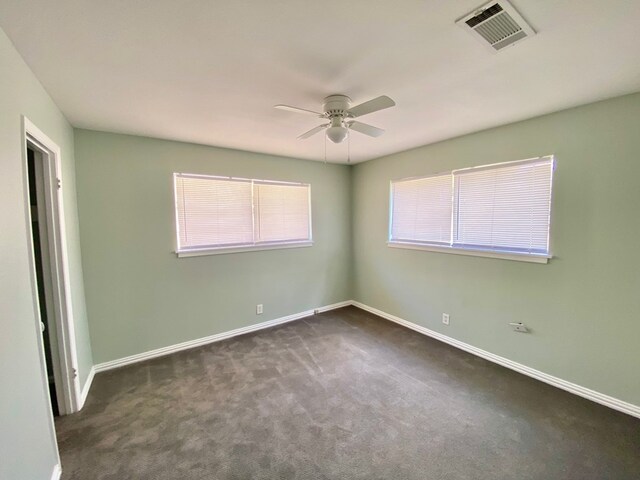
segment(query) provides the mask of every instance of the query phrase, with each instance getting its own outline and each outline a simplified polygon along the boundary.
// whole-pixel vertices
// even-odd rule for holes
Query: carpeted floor
[[[328,479],[512,480],[519,479],[554,480],[640,480],[640,421],[490,363],[350,306],[252,334],[96,375],[86,406],[80,413],[56,420],[63,470],[63,480]]]

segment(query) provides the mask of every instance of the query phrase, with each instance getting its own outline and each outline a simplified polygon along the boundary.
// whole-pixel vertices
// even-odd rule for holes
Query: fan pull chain
[[[325,132],[324,139],[324,163],[327,164],[327,136]]]
[[[348,145],[348,163],[352,162],[351,161],[350,154],[350,142],[351,134],[350,136],[350,131],[347,127],[348,135],[347,134]]]

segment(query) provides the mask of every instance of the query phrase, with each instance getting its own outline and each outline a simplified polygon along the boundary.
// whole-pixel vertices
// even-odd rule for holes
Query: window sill
[[[210,255],[226,254],[256,251],[295,248],[314,246],[312,241],[305,241],[303,242],[297,242],[244,246],[224,247],[195,249],[176,251],[176,253],[179,258],[188,257]]]
[[[443,253],[483,257],[534,263],[540,263],[547,264],[552,255],[507,253],[479,250],[475,250],[441,246],[418,244],[399,242],[387,242],[387,246],[394,248],[421,250]]]

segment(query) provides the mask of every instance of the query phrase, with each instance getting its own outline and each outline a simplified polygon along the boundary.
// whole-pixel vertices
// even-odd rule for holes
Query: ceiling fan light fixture
[[[326,133],[327,137],[334,143],[340,143],[345,140],[348,135],[348,129],[343,126],[332,126],[326,129]]]

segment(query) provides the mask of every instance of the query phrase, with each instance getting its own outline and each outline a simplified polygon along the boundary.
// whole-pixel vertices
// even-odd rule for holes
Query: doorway
[[[52,415],[57,416],[72,413],[80,409],[80,392],[78,375],[67,259],[59,147],[23,116],[24,134],[24,170],[25,196],[27,220],[31,228],[28,240],[31,253],[32,279],[32,288],[38,335],[37,340],[40,348],[43,382],[49,393]]]
[[[27,153],[29,193],[29,206],[33,247],[34,263],[36,275],[38,302],[40,313],[40,321],[45,357],[47,380],[52,409],[54,417],[60,416],[60,409],[58,402],[59,396],[56,390],[57,385],[61,386],[59,364],[53,352],[58,352],[55,331],[52,327],[53,323],[53,307],[51,277],[47,231],[47,220],[44,198],[44,182],[42,153],[35,148],[33,144],[27,141]]]

